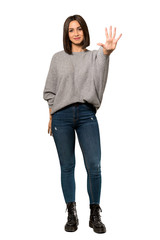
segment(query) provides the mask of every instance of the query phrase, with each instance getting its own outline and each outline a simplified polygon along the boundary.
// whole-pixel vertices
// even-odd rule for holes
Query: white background
[[[158,1],[129,1],[125,0],[121,1],[116,0],[108,1],[52,1],[46,0],[16,1],[1,1],[0,8],[1,41],[0,48],[0,116],[0,135],[1,141],[0,164],[0,239],[49,240],[57,238],[62,239],[87,239],[132,240],[150,239],[159,240],[160,206],[159,184],[160,180],[159,168],[160,154],[160,103],[159,44],[160,40],[159,27],[159,12]],[[79,13],[85,20],[89,29],[91,43],[88,49],[93,50],[99,48],[97,42],[105,42],[105,27],[117,28],[116,38],[122,33],[121,37],[114,52],[110,56],[110,62],[108,79],[101,106],[96,115],[99,123],[101,139],[102,163],[102,190],[101,195],[102,221],[106,224],[107,232],[102,235],[97,234],[88,226],[89,218],[89,201],[86,184],[87,178],[82,155],[76,136],[76,192],[77,210],[80,224],[78,230],[73,233],[64,232],[64,228],[67,218],[66,206],[63,198],[60,181],[60,168],[56,148],[52,137],[47,132],[48,128],[49,112],[48,105],[43,99],[43,90],[51,58],[55,52],[63,50],[63,25],[66,17]]]

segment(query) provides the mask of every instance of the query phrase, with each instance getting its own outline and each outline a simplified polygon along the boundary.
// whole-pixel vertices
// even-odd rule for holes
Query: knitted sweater
[[[93,105],[97,111],[101,104],[107,80],[108,75],[109,63],[109,56],[103,53],[103,47],[100,46],[98,50],[89,50],[82,52],[74,52],[70,55],[63,50],[55,53],[52,57],[44,89],[43,94],[43,99],[47,101],[52,114],[57,111],[68,105],[76,102],[80,102],[84,103],[87,102]]]

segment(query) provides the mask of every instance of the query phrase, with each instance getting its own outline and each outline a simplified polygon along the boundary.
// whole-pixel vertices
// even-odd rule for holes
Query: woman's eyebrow
[[[81,27],[82,26],[78,26],[77,28]],[[75,29],[73,28],[68,28],[71,29]]]

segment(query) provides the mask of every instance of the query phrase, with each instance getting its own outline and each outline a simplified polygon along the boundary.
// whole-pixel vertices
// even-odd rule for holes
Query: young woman
[[[112,37],[112,26],[110,26],[109,35],[106,27],[105,30],[106,42],[96,44],[100,46],[98,50],[89,50],[85,48],[90,45],[90,40],[88,28],[84,19],[79,15],[74,15],[67,18],[64,23],[63,36],[63,42],[64,50],[58,52],[54,54],[51,60],[49,71],[47,77],[43,94],[43,98],[48,102],[50,117],[48,127],[48,133],[53,136],[58,154],[61,170],[61,184],[64,197],[68,212],[67,222],[65,225],[65,231],[76,231],[79,223],[76,207],[75,194],[75,180],[74,176],[75,162],[75,132],[77,133],[78,139],[82,152],[87,173],[87,188],[90,204],[90,213],[89,226],[97,233],[105,233],[106,229],[101,220],[100,211],[102,211],[100,206],[101,180],[101,152],[99,126],[96,113],[101,104],[103,95],[107,80],[109,64],[109,56],[116,47],[118,41],[122,34],[116,39],[116,28],[114,28],[114,32]]]

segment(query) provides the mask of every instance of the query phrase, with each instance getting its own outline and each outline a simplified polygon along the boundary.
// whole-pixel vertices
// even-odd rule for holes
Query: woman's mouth
[[[81,37],[77,38],[73,38],[76,40],[79,40],[80,38]]]

